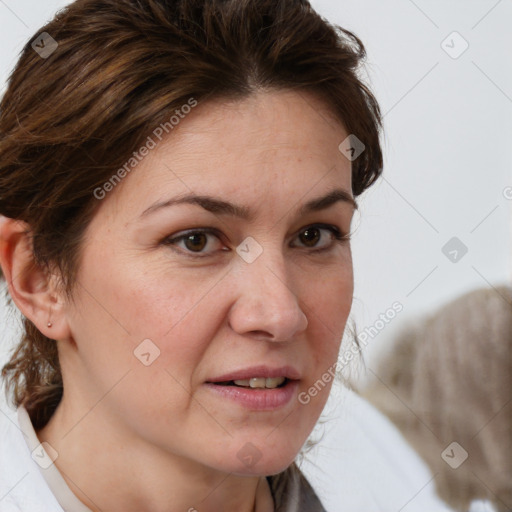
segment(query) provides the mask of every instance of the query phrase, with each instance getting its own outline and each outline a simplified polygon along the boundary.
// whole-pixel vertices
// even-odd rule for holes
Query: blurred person
[[[457,510],[495,510],[504,512],[512,509],[512,287],[503,285],[498,287],[477,289],[466,293],[433,312],[409,321],[394,338],[392,350],[379,360],[374,372],[378,377],[360,393],[389,417],[428,464],[433,474],[437,475],[435,480],[440,497]]]

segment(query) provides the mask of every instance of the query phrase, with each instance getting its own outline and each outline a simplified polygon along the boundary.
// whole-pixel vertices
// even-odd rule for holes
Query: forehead
[[[351,163],[337,148],[348,135],[341,123],[336,120],[326,105],[315,97],[302,92],[278,91],[259,93],[239,101],[217,101],[200,104],[179,122],[173,131],[156,145],[112,194],[111,198],[116,204],[116,211],[128,206],[134,216],[141,213],[151,202],[189,193],[237,197],[241,203],[264,200],[284,202],[294,200],[316,187],[315,195],[336,186],[351,192]]]

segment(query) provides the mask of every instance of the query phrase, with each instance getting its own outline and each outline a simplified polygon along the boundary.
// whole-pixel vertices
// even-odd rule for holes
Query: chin
[[[251,443],[247,443],[242,449],[235,453],[230,466],[227,470],[240,476],[268,476],[280,473],[290,466],[294,461],[298,453],[300,448],[295,451],[278,452],[270,447],[259,452],[254,449]]]

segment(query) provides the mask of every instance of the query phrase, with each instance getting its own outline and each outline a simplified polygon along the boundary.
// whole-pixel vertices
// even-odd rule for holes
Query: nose
[[[293,340],[299,333],[305,331],[308,325],[308,320],[299,303],[299,299],[293,289],[293,284],[287,276],[286,264],[281,254],[270,255],[267,249],[252,263],[240,262],[241,269],[237,269],[236,299],[229,312],[229,324],[234,331],[245,336],[277,342]]]

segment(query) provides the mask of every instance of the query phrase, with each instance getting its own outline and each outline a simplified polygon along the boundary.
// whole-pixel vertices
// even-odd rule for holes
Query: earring
[[[52,323],[50,322],[48,322],[47,325],[48,328],[51,328],[52,327]]]

